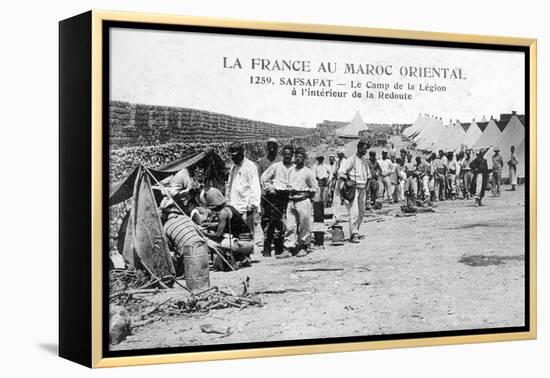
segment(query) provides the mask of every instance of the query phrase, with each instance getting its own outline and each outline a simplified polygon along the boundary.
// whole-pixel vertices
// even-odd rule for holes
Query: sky
[[[512,111],[524,114],[524,53],[499,51],[364,43],[213,34],[112,28],[110,44],[110,99],[144,104],[175,106],[199,109],[267,122],[294,126],[313,127],[324,120],[350,121],[358,110],[366,123],[412,123],[421,112],[448,119],[468,121]],[[291,96],[293,86],[279,85],[280,78],[332,79],[332,90],[350,89],[350,81],[361,82],[363,98],[342,98]],[[402,66],[420,66],[458,68],[462,70],[465,80],[415,78],[402,78],[397,71]],[[389,93],[396,83],[416,85],[410,100],[381,99],[366,99],[364,95],[366,82],[390,86]],[[265,71],[250,68],[253,57],[274,60],[310,61],[311,72]],[[352,75],[343,73],[346,63],[392,66],[394,74],[390,76]],[[418,91],[419,85],[434,84],[446,87],[446,91],[433,93]],[[335,62],[337,69],[335,73],[320,73],[316,70],[321,62]],[[250,76],[270,77],[273,84],[250,84]],[[224,68],[224,56],[228,67],[238,57],[243,69]]]

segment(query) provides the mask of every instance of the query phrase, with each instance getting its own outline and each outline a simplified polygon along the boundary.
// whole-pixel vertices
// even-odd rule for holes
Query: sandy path
[[[439,203],[435,213],[420,214],[407,218],[394,217],[399,208],[395,205],[384,207],[392,210],[386,215],[366,217],[361,231],[366,237],[359,243],[316,250],[306,257],[281,260],[254,255],[257,261],[252,267],[229,273],[211,272],[212,285],[230,287],[239,292],[241,278],[250,276],[252,291],[290,288],[302,291],[279,294],[262,295],[265,307],[257,308],[215,310],[205,316],[197,318],[166,316],[160,321],[134,330],[134,334],[112,349],[127,349],[317,338],[516,326],[524,325],[524,194],[522,185],[517,192],[504,191],[502,197],[486,197],[485,206],[474,209],[472,201],[456,200]],[[470,255],[497,256],[501,265],[470,266],[460,262],[461,258]],[[203,333],[199,327],[203,324],[211,324],[217,328],[231,327],[232,334],[226,337]],[[332,271],[302,271],[315,268],[339,269]],[[163,301],[163,295],[157,295],[153,300]]]

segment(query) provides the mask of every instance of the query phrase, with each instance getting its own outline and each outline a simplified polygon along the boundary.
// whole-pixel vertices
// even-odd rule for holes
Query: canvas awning
[[[205,185],[218,187],[223,186],[225,178],[225,165],[222,159],[211,149],[199,152],[192,150],[187,151],[182,158],[158,169],[149,169],[140,164],[132,171],[128,177],[110,188],[109,205],[115,205],[132,198],[131,208],[126,215],[119,230],[119,250],[129,265],[136,267],[143,267],[150,273],[159,278],[173,276],[175,272],[164,233],[158,209],[158,199],[153,192],[152,185],[166,179],[184,168],[199,167],[204,168]]]

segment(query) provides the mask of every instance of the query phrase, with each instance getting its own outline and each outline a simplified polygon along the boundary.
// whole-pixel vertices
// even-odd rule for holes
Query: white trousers
[[[349,221],[350,237],[354,234],[358,234],[361,224],[362,224],[365,213],[366,188],[356,188],[356,194],[354,199],[352,203],[345,201],[345,205],[348,211],[350,219]]]

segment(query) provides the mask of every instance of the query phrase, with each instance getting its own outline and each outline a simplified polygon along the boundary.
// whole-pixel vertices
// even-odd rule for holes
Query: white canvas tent
[[[433,143],[432,148],[432,150],[440,150],[448,140],[453,131],[453,125],[451,121],[450,123],[445,126],[444,130],[439,136]]]
[[[506,162],[509,158],[511,146],[515,146],[516,151],[525,138],[525,129],[518,117],[514,115],[509,121],[500,135],[497,141],[493,143],[488,151],[486,152],[485,157],[487,159],[489,168],[492,169],[492,157],[494,154],[494,147],[500,147],[500,153]],[[508,177],[509,173],[507,169],[503,169],[503,177]],[[520,165],[522,164],[520,159]]]
[[[409,127],[404,130],[403,133],[406,137],[411,138],[413,135],[418,133],[422,131],[422,128],[424,123],[425,117],[420,114],[419,115],[413,124]]]
[[[422,139],[419,139],[417,143],[417,148],[423,150],[431,150],[435,142],[439,139],[446,129],[441,119],[437,118],[430,118],[430,122],[426,129],[426,130],[423,134]]]
[[[419,130],[415,136],[413,140],[417,145],[423,141],[429,134],[429,132],[432,126],[431,126],[433,122],[433,118],[428,116],[424,116],[420,125],[419,126]]]
[[[481,130],[477,123],[473,120],[468,129],[460,141],[459,145],[457,149],[457,150],[463,147],[465,148],[469,148],[473,146],[481,136],[483,132]]]
[[[453,124],[449,125],[449,129],[445,138],[439,141],[440,143],[438,149],[445,151],[443,152],[453,151],[460,146],[460,142],[464,137],[466,133],[460,122],[456,122]]]
[[[368,130],[368,128],[361,117],[361,116],[358,110],[351,122],[342,128],[336,129],[336,135],[343,137],[355,138],[359,137],[359,132]]]
[[[481,148],[488,148],[496,143],[499,139],[501,135],[501,132],[496,123],[494,119],[490,119],[485,129],[482,134],[473,146],[474,149],[477,150]]]

